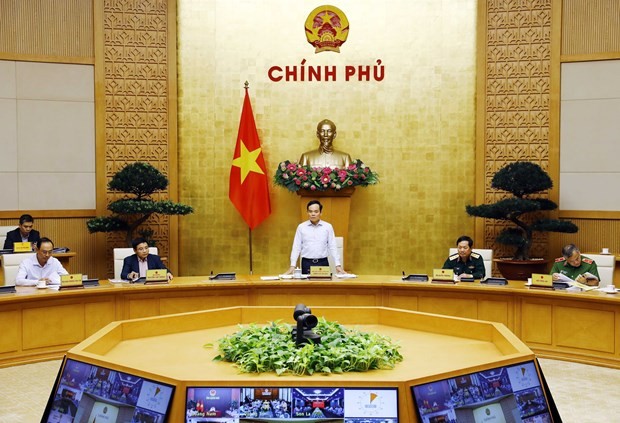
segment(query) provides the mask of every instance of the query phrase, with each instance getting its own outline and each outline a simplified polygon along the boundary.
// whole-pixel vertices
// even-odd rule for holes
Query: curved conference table
[[[445,285],[426,282],[404,282],[397,276],[360,276],[355,279],[324,281],[262,281],[259,276],[238,276],[236,281],[211,281],[206,277],[177,277],[169,284],[157,285],[131,284],[113,284],[106,280],[98,287],[69,290],[38,289],[34,287],[17,287],[17,294],[0,294],[0,321],[3,325],[0,340],[0,366],[19,364],[60,357],[69,349],[112,321],[235,306],[293,306],[301,302],[309,306],[379,306],[499,322],[507,326],[539,356],[620,368],[620,298],[620,294],[612,295],[597,291],[576,292],[536,290],[525,287],[523,281],[510,281],[507,286],[488,286],[476,282]]]

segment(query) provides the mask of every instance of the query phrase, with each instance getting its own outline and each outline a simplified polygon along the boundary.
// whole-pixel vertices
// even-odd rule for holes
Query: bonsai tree
[[[114,215],[93,218],[86,222],[88,229],[90,233],[103,232],[126,231],[126,245],[130,246],[136,229],[149,218],[152,214],[157,213],[167,215],[185,215],[193,213],[193,207],[168,200],[155,200],[150,197],[153,193],[166,189],[169,183],[168,179],[158,169],[147,163],[137,162],[128,165],[115,174],[108,184],[110,190],[128,194],[131,196],[111,202],[107,207]],[[153,231],[143,230],[138,232],[148,240]]]
[[[471,216],[510,221],[517,226],[504,229],[496,238],[496,242],[515,247],[513,260],[529,260],[534,231],[573,233],[578,232],[578,227],[570,221],[543,218],[529,221],[522,219],[522,215],[528,213],[554,210],[558,207],[553,201],[543,198],[531,196],[552,188],[553,183],[550,177],[539,165],[529,162],[518,161],[507,165],[498,171],[492,179],[491,188],[506,191],[513,195],[493,203],[475,206],[467,205],[466,212]]]

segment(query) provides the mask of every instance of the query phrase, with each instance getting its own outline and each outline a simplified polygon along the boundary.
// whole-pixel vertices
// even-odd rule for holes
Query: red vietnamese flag
[[[246,87],[245,95],[236,144],[230,174],[229,197],[251,230],[255,228],[270,215],[271,209],[268,188],[268,181],[265,163],[256,127],[247,87]]]

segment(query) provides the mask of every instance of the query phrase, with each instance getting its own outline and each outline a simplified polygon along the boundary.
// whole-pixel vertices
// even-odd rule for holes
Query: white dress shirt
[[[60,275],[68,274],[57,258],[50,257],[44,266],[39,265],[36,253],[35,255],[24,260],[20,264],[16,279],[16,286],[36,286],[41,278],[48,278],[51,280],[51,284],[60,285]]]
[[[334,260],[336,266],[340,266],[341,264],[336,244],[335,235],[332,225],[327,222],[320,220],[316,225],[312,224],[310,220],[308,220],[298,225],[294,239],[290,259],[291,267],[295,266],[300,254],[302,258],[313,259],[326,258],[331,255]]]

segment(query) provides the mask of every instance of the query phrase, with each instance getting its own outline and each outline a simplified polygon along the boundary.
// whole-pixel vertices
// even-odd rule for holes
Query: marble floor
[[[620,404],[620,370],[546,359],[539,359],[540,363],[563,421],[567,423],[587,423],[620,422],[617,408]],[[59,368],[61,360],[55,360],[33,364],[0,369],[0,423],[34,423],[40,420]]]

